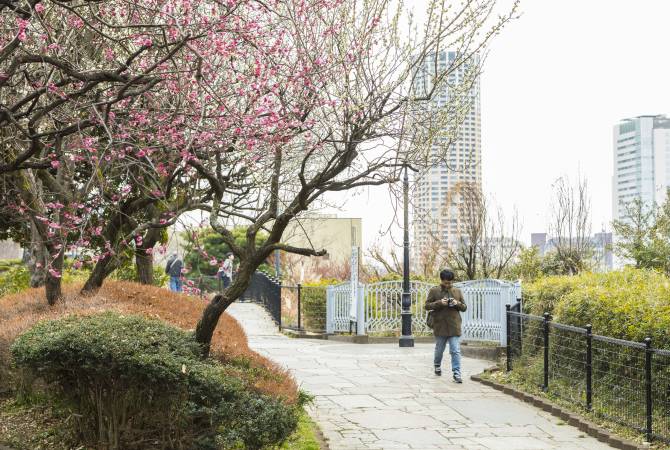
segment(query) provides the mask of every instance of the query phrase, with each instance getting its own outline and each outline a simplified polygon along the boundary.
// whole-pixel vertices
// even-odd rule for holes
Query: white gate
[[[359,284],[357,289],[352,289],[350,282],[327,287],[326,306],[326,332],[330,334],[338,332],[346,332],[355,331],[361,335],[365,334],[365,315],[363,311],[364,304],[362,298],[364,286]],[[356,301],[352,301],[352,292],[358,297]],[[351,313],[356,312],[355,316]]]
[[[513,305],[521,295],[521,283],[512,283],[499,280],[486,279],[461,282],[454,284],[462,291],[468,310],[463,314],[462,337],[467,340],[488,341],[506,345],[505,312],[505,304]],[[402,293],[402,281],[390,281],[358,286],[358,333],[396,333],[401,329]],[[349,316],[351,301],[349,283],[329,287],[327,297],[327,333],[348,332],[353,328]],[[412,281],[410,286],[412,321],[412,331],[416,334],[431,333],[426,324],[427,312],[424,308],[426,296],[433,285],[424,282]],[[360,311],[364,307],[364,324]]]

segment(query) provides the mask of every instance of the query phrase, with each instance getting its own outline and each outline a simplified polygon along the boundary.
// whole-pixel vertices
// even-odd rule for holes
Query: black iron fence
[[[188,292],[202,297],[207,293],[220,293],[223,289],[223,281],[219,276],[215,276],[198,274],[186,274],[184,281],[184,289]]]
[[[578,405],[597,415],[644,433],[648,442],[655,439],[670,443],[670,351],[653,348],[651,339],[647,338],[642,342],[628,341],[594,334],[590,324],[583,328],[553,322],[548,312],[541,316],[523,314],[518,304],[507,309],[507,371],[511,371],[522,380],[533,383],[552,395]]]
[[[257,270],[252,276],[249,285],[245,291],[240,297],[239,301],[248,301],[260,304],[268,311],[275,322],[281,328],[282,324],[281,319],[281,283],[270,276]]]
[[[326,329],[326,296],[327,290],[325,286],[282,285],[279,281],[261,271],[256,271],[253,276],[248,287],[239,300],[252,302],[260,304],[266,308],[279,327],[298,331],[324,333]],[[190,274],[185,281],[185,287],[202,296],[208,293],[221,293],[223,289],[222,279],[217,276]]]
[[[305,331],[317,333],[324,333],[326,330],[326,299],[327,291],[325,286],[305,286],[299,284],[295,285],[282,285],[281,290],[282,328],[291,329],[297,331]]]

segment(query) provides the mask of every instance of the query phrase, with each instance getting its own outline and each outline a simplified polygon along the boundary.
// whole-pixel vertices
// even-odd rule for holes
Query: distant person
[[[165,273],[169,275],[170,279],[170,290],[174,292],[182,292],[182,274],[183,262],[179,257],[177,253],[173,253],[167,261],[165,269]]]
[[[460,313],[466,311],[467,307],[463,299],[462,291],[452,286],[456,275],[449,268],[440,272],[441,285],[431,288],[427,296],[425,307],[433,316],[433,330],[436,341],[434,356],[434,367],[435,375],[441,376],[441,365],[444,351],[448,343],[451,357],[451,367],[453,375],[453,380],[457,383],[462,383],[461,370],[460,338],[462,321]]]
[[[227,253],[221,269],[220,274],[222,281],[224,290],[231,285],[233,276],[233,272],[234,256],[232,252]]]

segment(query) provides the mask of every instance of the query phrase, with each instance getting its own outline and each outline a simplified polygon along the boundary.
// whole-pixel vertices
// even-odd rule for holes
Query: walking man
[[[466,311],[467,307],[464,301],[461,291],[452,285],[455,277],[454,272],[449,269],[440,271],[441,284],[430,289],[426,299],[425,308],[433,317],[433,330],[436,341],[434,357],[434,369],[436,375],[441,376],[441,363],[446,346],[448,343],[451,360],[451,367],[453,375],[453,380],[457,383],[462,383],[461,370],[460,338],[462,321],[460,313]]]
[[[179,257],[177,253],[173,253],[168,260],[166,264],[165,271],[170,277],[170,290],[174,292],[182,292],[182,274],[183,262]]]
[[[222,279],[224,289],[228,287],[232,283],[233,269],[234,256],[231,252],[227,253],[222,266],[220,275]]]

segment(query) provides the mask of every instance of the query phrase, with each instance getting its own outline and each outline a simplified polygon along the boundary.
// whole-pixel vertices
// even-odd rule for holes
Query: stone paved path
[[[226,310],[241,323],[248,335],[250,347],[289,369],[303,388],[316,397],[308,412],[320,426],[332,450],[353,449],[469,449],[533,450],[538,449],[607,449],[611,447],[583,434],[579,430],[540,410],[478,383],[469,380],[469,375],[481,372],[488,362],[464,358],[464,384],[456,385],[447,376],[435,377],[432,372],[432,344],[418,344],[414,349],[402,349],[393,344],[355,344],[305,339],[291,339],[279,334],[265,311],[256,304],[236,303]]]

